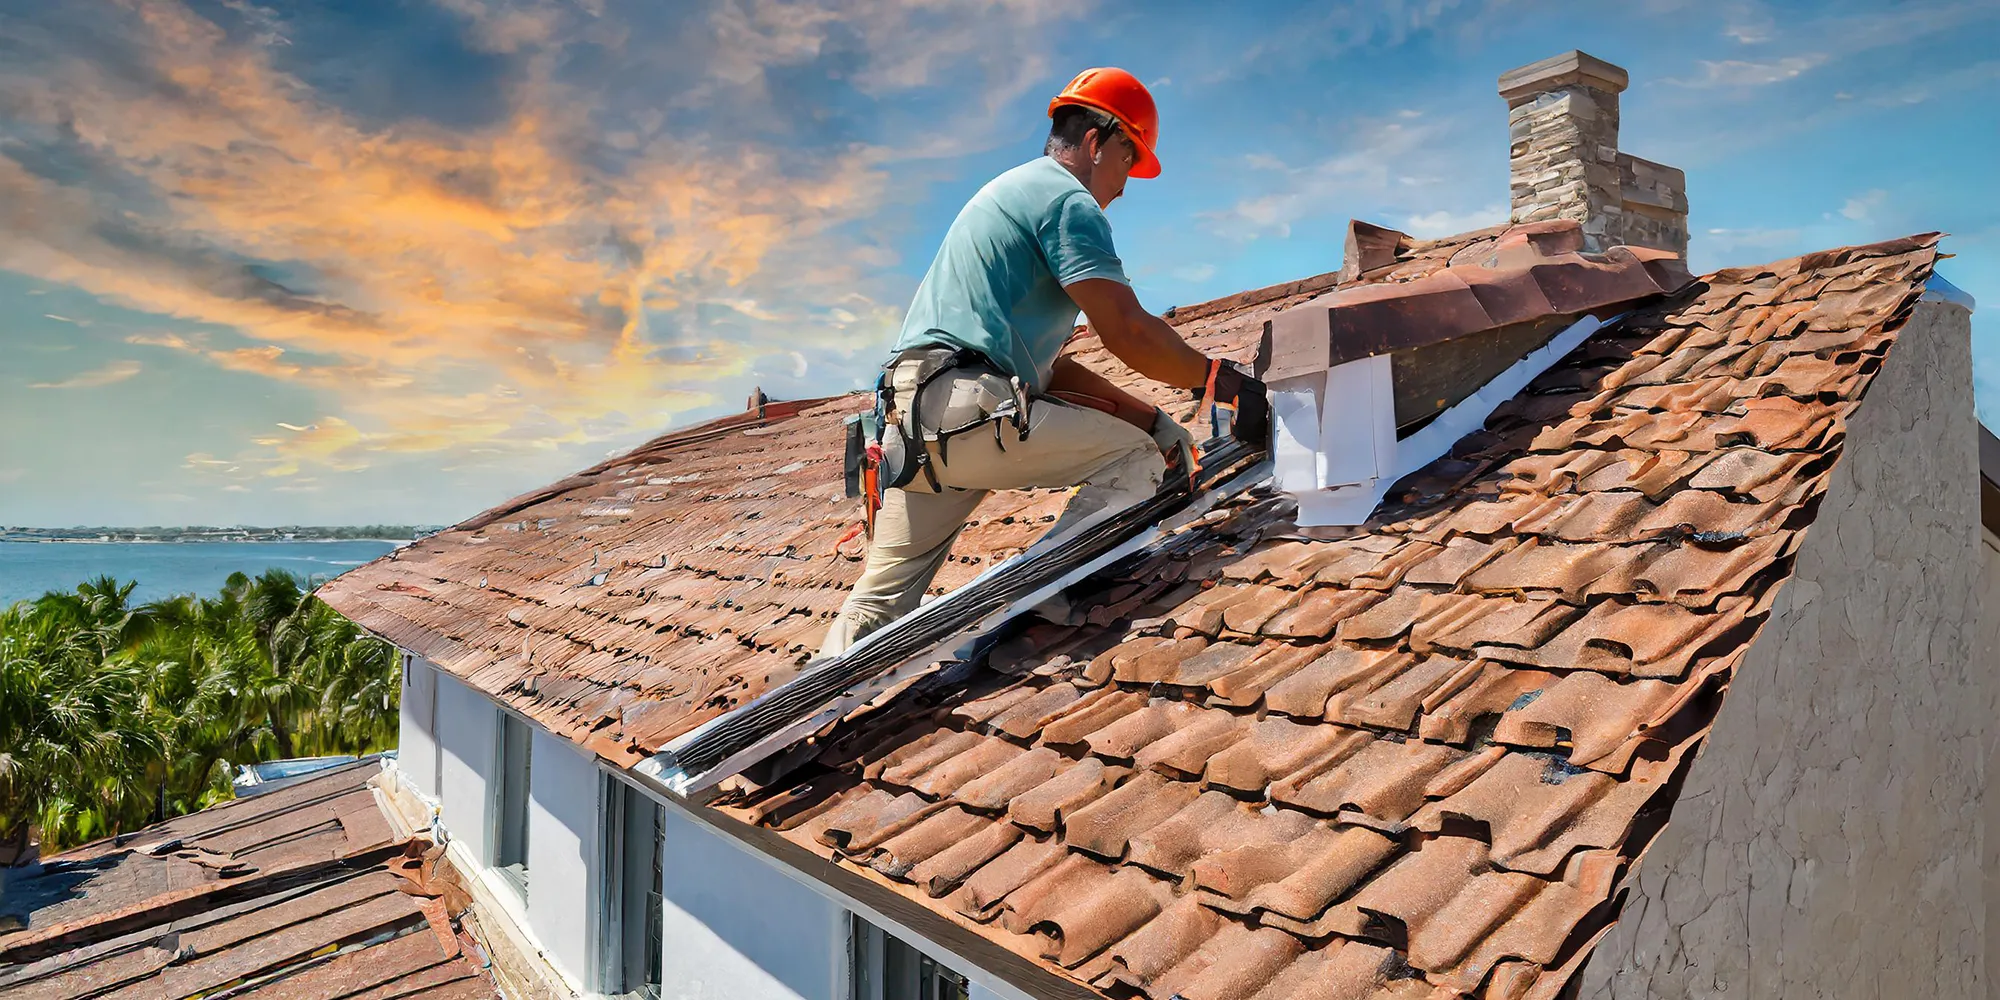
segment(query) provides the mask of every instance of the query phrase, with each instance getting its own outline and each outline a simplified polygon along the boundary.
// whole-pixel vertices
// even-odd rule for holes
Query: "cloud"
[[[1338,154],[1299,166],[1288,166],[1273,156],[1257,152],[1243,157],[1242,163],[1253,171],[1241,186],[1252,191],[1227,208],[1202,214],[1201,219],[1213,234],[1242,242],[1264,236],[1289,237],[1294,224],[1330,214],[1339,208],[1396,214],[1398,203],[1420,204],[1431,201],[1461,173],[1465,160],[1457,154],[1457,122],[1448,118],[1412,120],[1399,115],[1389,120],[1358,118],[1339,127],[1346,140]]]
[[[1801,230],[1797,228],[1754,228],[1712,228],[1705,230],[1703,242],[1713,251],[1724,252],[1741,248],[1767,250],[1795,245],[1801,239]]]
[[[1373,0],[1336,0],[1332,3],[1307,6],[1309,14],[1285,24],[1273,25],[1258,33],[1258,39],[1225,68],[1207,75],[1200,83],[1213,83],[1252,71],[1295,72],[1355,49],[1394,49],[1417,37],[1445,35],[1468,41],[1484,37],[1490,28],[1520,15],[1519,7],[1504,0]]]
[[[1872,107],[1905,107],[1926,102],[1940,94],[1948,94],[1985,91],[2000,79],[2000,60],[1985,60],[1932,75],[1905,79],[1870,96],[1865,103]],[[1851,93],[1846,99],[1853,100]]]
[[[1776,83],[1795,78],[1827,61],[1827,55],[1823,53],[1809,53],[1762,62],[1739,60],[1700,60],[1701,76],[1691,79],[1671,78],[1666,82],[1688,87],[1702,88],[1719,87],[1753,87]]]
[[[125,343],[146,346],[156,346],[185,351],[193,351],[197,349],[185,338],[176,334],[159,334],[144,333],[126,336]]]
[[[781,372],[835,371],[892,336],[903,291],[874,220],[883,206],[909,201],[892,172],[913,156],[962,154],[998,138],[997,124],[1048,73],[1047,29],[1083,11],[1055,0],[1000,0],[963,13],[912,0],[722,2],[709,17],[641,7],[620,16],[535,0],[447,0],[471,24],[470,45],[507,58],[493,119],[449,125],[417,116],[382,122],[355,111],[284,61],[308,38],[282,16],[240,3],[224,12],[163,0],[84,18],[57,9],[9,22],[21,40],[0,76],[0,267],[146,313],[204,325],[218,334],[138,333],[127,342],[187,352],[223,369],[312,388],[332,407],[317,436],[276,436],[228,460],[283,468],[356,468],[369,448],[452,451],[488,443],[538,450],[635,439],[701,407],[736,403],[726,384],[775,361]],[[864,96],[916,92],[948,80],[977,88],[985,105],[950,117],[875,124],[839,141],[814,141],[831,86]],[[702,100],[661,101],[676,71],[711,88]],[[795,75],[809,65],[822,83],[800,96]],[[629,19],[675,16],[671,30]]]
[[[1887,192],[1880,189],[1872,189],[1865,193],[1847,200],[1839,211],[1841,215],[1851,220],[1864,221],[1869,219],[1873,211],[1883,205],[1887,197]]]
[[[1758,44],[1770,41],[1775,26],[1769,18],[1748,22],[1733,22],[1725,27],[1723,34],[1741,44]]]
[[[28,470],[24,468],[8,468],[4,469],[0,469],[0,482],[14,482],[24,478],[27,474]]]
[[[1216,273],[1216,266],[1211,263],[1198,263],[1174,268],[1168,273],[1176,280],[1192,284],[1197,284],[1207,280]]]
[[[73,389],[102,387],[125,381],[139,374],[143,370],[140,362],[129,360],[114,360],[96,369],[84,372],[59,381],[31,383],[29,388],[46,389]]]
[[[78,320],[52,313],[45,313],[44,318],[70,324],[77,324]]]
[[[1434,239],[1505,223],[1509,217],[1509,207],[1502,203],[1495,203],[1470,212],[1458,213],[1442,210],[1408,217],[1403,224],[1409,235],[1421,239]]]
[[[1794,79],[1824,65],[1847,67],[1853,57],[1872,50],[1904,46],[2000,16],[2000,7],[1987,0],[1910,0],[1888,9],[1869,9],[1854,13],[1787,13],[1783,38],[1796,51],[1775,57],[1746,60],[1699,60],[1699,74],[1686,78],[1670,78],[1666,82],[1685,87],[1750,89]],[[1745,45],[1763,45],[1778,39],[1774,16],[1755,5],[1732,12],[1722,33]]]

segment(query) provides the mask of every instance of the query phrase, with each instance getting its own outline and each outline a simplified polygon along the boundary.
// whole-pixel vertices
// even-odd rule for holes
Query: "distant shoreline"
[[[323,537],[301,538],[264,537],[107,538],[53,537],[32,537],[0,535],[0,542],[47,544],[103,545],[228,543],[235,544],[309,543],[314,544],[335,544],[355,542],[378,542],[401,546],[410,544],[418,539],[369,537],[327,538]]]

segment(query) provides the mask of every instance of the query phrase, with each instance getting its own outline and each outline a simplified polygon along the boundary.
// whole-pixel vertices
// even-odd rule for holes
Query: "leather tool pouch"
[[[845,452],[843,464],[845,484],[845,495],[850,498],[858,498],[864,495],[864,472],[869,461],[868,444],[874,439],[877,416],[873,411],[850,415],[845,420]]]

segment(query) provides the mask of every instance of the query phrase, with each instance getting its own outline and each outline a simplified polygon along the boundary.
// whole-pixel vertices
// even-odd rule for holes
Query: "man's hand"
[[[1196,469],[1192,435],[1163,410],[1155,408],[1151,436],[1167,459],[1169,475],[1179,472],[1189,476],[1191,485]]]
[[[1204,385],[1209,359],[1188,345],[1167,321],[1145,311],[1129,286],[1111,279],[1091,278],[1065,285],[1065,290],[1084,313],[1093,331],[1114,356],[1140,374],[1173,387],[1191,389]]]

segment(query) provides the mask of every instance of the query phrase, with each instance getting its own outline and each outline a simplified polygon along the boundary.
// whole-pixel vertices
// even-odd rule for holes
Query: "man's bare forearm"
[[[1087,279],[1065,287],[1089,319],[1091,328],[1114,356],[1140,374],[1173,387],[1195,388],[1205,384],[1209,359],[1188,345],[1167,321],[1145,311],[1127,285],[1105,279]]]
[[[1193,389],[1203,385],[1207,375],[1208,359],[1185,342],[1177,331],[1162,318],[1142,311],[1127,326],[1136,341],[1131,352],[1135,356],[1129,359],[1113,348],[1113,353],[1143,375],[1170,386]]]

